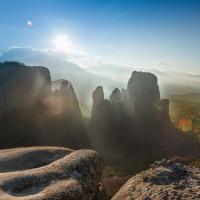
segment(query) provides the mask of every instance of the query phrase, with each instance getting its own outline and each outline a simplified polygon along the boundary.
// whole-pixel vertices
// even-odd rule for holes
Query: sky
[[[157,68],[163,70],[168,70],[181,71],[193,73],[200,73],[200,0],[99,0],[0,0],[0,49],[2,50],[14,47],[27,47],[39,49],[46,49],[70,52],[88,58],[88,65],[94,65],[99,62],[120,64],[118,65],[146,68]]]

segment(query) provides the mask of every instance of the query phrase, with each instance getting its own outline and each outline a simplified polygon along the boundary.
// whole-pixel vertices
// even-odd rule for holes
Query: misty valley
[[[200,200],[200,45],[200,0],[0,0],[0,200]]]
[[[52,162],[57,162],[67,154],[77,154],[77,149],[93,149],[100,153],[103,158],[93,158],[93,152],[85,152],[78,154],[83,160],[80,165],[85,165],[84,162],[89,162],[82,158],[84,154],[92,159],[97,159],[98,166],[94,164],[89,163],[95,172],[99,171],[95,176],[99,181],[95,181],[93,191],[89,192],[90,198],[105,199],[113,197],[113,199],[123,199],[120,195],[120,191],[114,196],[121,185],[133,175],[143,170],[148,169],[150,164],[157,160],[163,160],[160,165],[169,165],[176,173],[177,167],[172,161],[168,162],[169,159],[189,164],[195,163],[198,165],[200,147],[197,128],[193,132],[193,126],[192,122],[186,120],[187,114],[175,111],[183,105],[185,109],[193,109],[186,105],[187,95],[172,97],[172,102],[176,108],[171,115],[173,122],[170,117],[170,100],[161,98],[157,77],[153,74],[148,72],[133,71],[125,88],[115,88],[111,93],[108,100],[104,96],[104,87],[101,85],[96,87],[90,95],[92,102],[91,113],[89,118],[84,115],[72,83],[68,80],[52,81],[50,72],[48,68],[41,66],[28,66],[19,62],[10,61],[0,62],[0,120],[1,148],[6,150],[1,150],[0,159],[0,170],[3,172],[10,172],[18,168],[21,170],[36,169],[34,173],[38,176],[40,166],[44,166]],[[27,186],[23,189],[13,189],[12,195],[29,195],[29,189],[31,194],[36,190],[40,191],[40,189],[33,189],[34,184],[43,186],[49,185],[49,181],[33,180],[36,178],[29,178],[31,189]],[[9,188],[18,187],[9,185],[8,181],[5,177],[6,186],[1,186]],[[24,176],[24,180],[28,179],[27,175],[16,174],[17,177]],[[14,149],[13,152],[6,149],[16,147],[25,147]],[[101,191],[96,191],[101,181]],[[17,162],[21,163],[12,167],[12,163]],[[42,176],[47,176],[47,180],[50,178],[43,171]],[[58,170],[66,170],[60,168],[58,163]],[[83,193],[88,193],[87,188]],[[185,129],[186,133],[179,129]],[[55,179],[63,179],[62,176]],[[52,173],[57,173],[56,169]],[[13,184],[18,184],[14,180]],[[58,146],[53,148],[49,146]],[[20,185],[25,183],[21,181]]]

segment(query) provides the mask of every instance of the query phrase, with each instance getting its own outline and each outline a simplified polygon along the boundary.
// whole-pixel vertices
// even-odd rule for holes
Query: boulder
[[[1,150],[0,155],[0,200],[17,200],[15,199],[24,200],[76,200],[78,199],[89,200],[93,198],[98,190],[98,186],[101,179],[101,175],[103,167],[102,157],[96,152],[92,150],[82,150],[74,151],[70,149],[59,147],[29,147],[25,148],[20,148]]]
[[[200,180],[200,169],[188,166],[168,160],[163,160],[161,161],[157,161],[150,169],[140,173],[134,176],[124,184],[120,190],[114,196],[111,200],[128,200],[132,199],[137,200],[142,200],[140,199],[148,200],[152,199],[155,200],[178,199],[184,200],[193,199],[200,199],[200,188],[199,184]]]

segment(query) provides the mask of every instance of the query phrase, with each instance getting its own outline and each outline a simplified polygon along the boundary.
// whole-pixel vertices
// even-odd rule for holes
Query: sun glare
[[[65,52],[70,51],[72,45],[67,36],[68,35],[64,35],[58,34],[52,42],[54,46],[54,48],[56,51],[60,51]]]

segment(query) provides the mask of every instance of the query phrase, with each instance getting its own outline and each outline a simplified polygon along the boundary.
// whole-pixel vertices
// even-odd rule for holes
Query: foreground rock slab
[[[74,151],[70,149],[58,147],[28,147],[26,148],[19,148],[0,150],[0,200],[72,200],[76,200],[80,199],[87,200],[93,199],[95,193],[98,189],[98,185],[100,181],[103,165],[102,157],[96,152],[92,150],[82,150]]]
[[[112,199],[113,200],[172,200],[191,200],[191,199],[195,200],[200,199],[200,169],[188,166],[181,164],[168,160],[168,161],[165,160],[160,162],[156,162],[149,170],[142,172],[136,175],[127,181]]]

